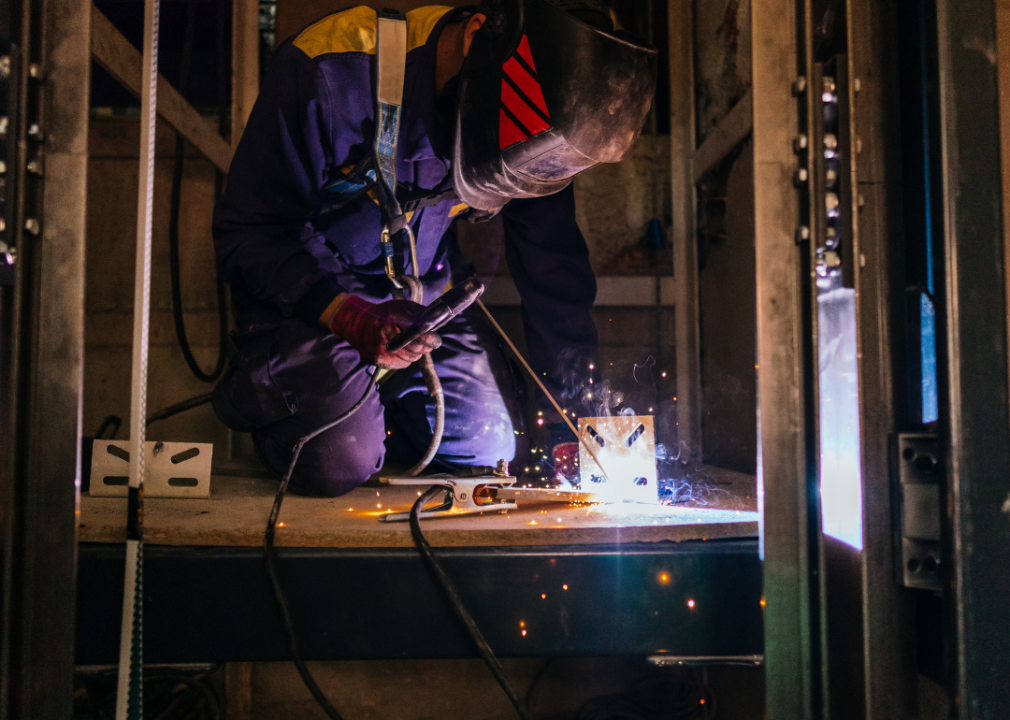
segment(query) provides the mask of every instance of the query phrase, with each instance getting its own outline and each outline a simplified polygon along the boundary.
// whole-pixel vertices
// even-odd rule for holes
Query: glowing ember
[[[565,592],[566,591],[568,590],[568,586],[567,584],[563,584],[562,588]]]
[[[695,606],[695,602],[693,599],[689,599],[687,602],[688,607],[693,609]]]

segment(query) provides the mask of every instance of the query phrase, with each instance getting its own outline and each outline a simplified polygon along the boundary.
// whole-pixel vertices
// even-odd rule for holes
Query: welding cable
[[[431,440],[425,453],[417,463],[404,474],[408,476],[417,476],[426,469],[437,453],[444,433],[445,417],[445,403],[444,392],[430,354],[424,354],[420,360],[423,377],[430,396],[434,399],[435,409],[435,425],[433,429]],[[409,237],[412,262],[415,266],[413,276],[404,276],[394,280],[402,298],[402,289],[398,283],[405,283],[410,290],[410,300],[420,305],[424,305],[424,293],[423,286],[417,276],[416,265],[416,251],[413,232],[409,232]]]
[[[275,561],[274,539],[277,521],[283,500],[302,449],[307,442],[342,423],[353,415],[365,404],[376,384],[377,372],[373,372],[362,396],[355,405],[334,420],[314,430],[299,440],[294,447],[288,468],[280,483],[268,521],[264,541],[264,558],[267,572],[283,623],[285,634],[293,661],[305,685],[321,708],[331,720],[342,720],[341,716],[325,696],[319,687],[302,659],[287,599],[276,572]]]
[[[432,487],[418,498],[411,508],[409,521],[412,536],[417,547],[425,559],[446,595],[453,609],[465,628],[491,672],[510,700],[521,720],[532,720],[524,702],[509,679],[496,656],[466,608],[456,589],[424,536],[420,526],[420,513],[423,506],[446,491],[445,487],[437,485]]]
[[[146,423],[147,427],[156,422],[211,402],[213,397],[213,393],[205,393],[164,408],[148,416]]]
[[[170,201],[169,231],[170,271],[173,317],[177,339],[185,361],[194,376],[204,382],[213,382],[221,376],[226,365],[228,326],[225,289],[223,280],[215,268],[215,277],[219,322],[219,339],[218,356],[213,370],[209,373],[204,372],[196,361],[189,344],[183,313],[179,242],[179,221],[181,201],[181,193],[186,142],[185,137],[177,132]],[[188,0],[185,32],[179,70],[178,85],[179,92],[184,93],[188,82],[194,39],[198,0]],[[219,48],[219,65],[222,52]]]

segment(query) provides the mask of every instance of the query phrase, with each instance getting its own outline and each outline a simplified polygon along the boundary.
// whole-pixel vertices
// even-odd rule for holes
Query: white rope
[[[156,95],[158,74],[159,0],[145,0],[145,32],[142,76],[145,80],[141,98],[141,125],[134,308],[133,356],[132,362],[129,491],[131,495],[127,523],[128,530],[119,670],[117,691],[116,720],[140,720],[143,716],[142,605],[143,601],[142,582],[143,556],[142,535],[143,486],[145,473],[146,410],[149,350],[149,332],[156,113]]]

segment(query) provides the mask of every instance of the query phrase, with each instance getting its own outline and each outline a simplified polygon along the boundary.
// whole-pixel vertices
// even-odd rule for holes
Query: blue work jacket
[[[371,193],[337,209],[330,188],[370,154],[374,137],[375,11],[362,6],[330,14],[278,47],[233,159],[225,191],[215,209],[213,229],[219,271],[230,285],[241,328],[245,318],[295,317],[313,325],[339,292],[350,292],[377,302],[391,297],[380,246],[380,211]],[[577,395],[588,377],[588,364],[596,360],[597,334],[590,313],[597,289],[585,241],[576,223],[572,187],[550,197],[510,201],[502,210],[505,232],[505,255],[521,298],[530,360],[538,373],[565,396]],[[466,9],[424,7],[407,13],[408,46],[397,156],[397,177],[401,192],[451,190],[452,127],[441,121],[436,105],[435,72],[438,37],[446,23],[461,20]],[[419,271],[429,299],[443,290],[449,278],[446,230],[469,209],[455,198],[416,211],[410,221],[416,235]]]

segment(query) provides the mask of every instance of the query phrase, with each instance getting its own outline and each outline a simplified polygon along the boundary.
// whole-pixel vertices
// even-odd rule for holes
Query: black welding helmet
[[[627,154],[642,130],[651,105],[656,79],[657,50],[622,33],[605,32],[552,5],[548,0],[485,0],[478,10],[488,17],[475,37],[461,71],[453,159],[454,188],[460,199],[476,209],[495,210],[511,199],[551,195],[567,186],[574,175],[599,163],[619,161]]]

